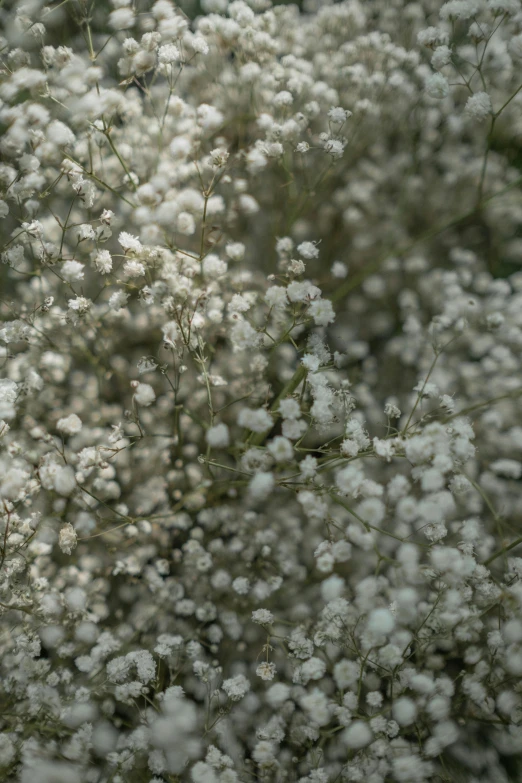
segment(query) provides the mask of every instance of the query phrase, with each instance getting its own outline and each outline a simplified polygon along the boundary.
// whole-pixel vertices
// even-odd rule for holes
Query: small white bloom
[[[334,321],[335,319],[335,313],[332,304],[329,300],[319,298],[311,302],[308,311],[318,326],[325,326]]]
[[[112,270],[112,260],[110,252],[107,250],[99,250],[94,259],[94,264],[97,270],[101,274],[109,274]]]
[[[82,296],[77,296],[76,298],[68,300],[68,307],[79,314],[83,314],[87,312],[92,305],[92,301]]]
[[[128,278],[135,278],[143,276],[145,273],[145,267],[143,263],[134,259],[126,261],[123,267],[123,271],[124,275]]]
[[[225,149],[219,148],[211,150],[210,155],[211,163],[214,168],[221,168],[225,166],[229,158],[229,153]]]
[[[446,78],[441,73],[435,73],[426,81],[426,91],[432,98],[441,100],[445,98],[449,93],[450,88]]]
[[[468,116],[469,117],[479,122],[483,121],[487,116],[492,114],[492,105],[490,96],[485,92],[476,92],[473,96],[469,97],[465,106],[465,111]]]
[[[250,683],[245,676],[240,674],[224,681],[222,684],[221,688],[232,701],[238,701],[243,698],[250,689]]]
[[[125,251],[130,254],[138,254],[143,251],[143,247],[141,243],[138,238],[126,232],[121,232],[119,235],[118,240],[120,244]]]
[[[245,245],[240,242],[230,242],[225,246],[225,251],[227,255],[231,260],[236,262],[240,261],[244,258],[245,250]]]
[[[240,412],[237,420],[239,425],[255,432],[261,433],[271,428],[273,424],[272,416],[263,408],[253,409],[243,408]]]
[[[256,668],[256,673],[261,679],[266,680],[271,680],[274,678],[276,671],[276,667],[274,663],[268,662],[263,662]]]
[[[328,116],[333,123],[339,124],[343,124],[351,115],[352,117],[352,112],[346,110],[341,107],[332,107],[328,112]]]
[[[277,462],[287,462],[293,460],[293,448],[291,443],[287,438],[280,436],[276,436],[268,445],[268,449],[269,451]]]
[[[122,309],[126,305],[130,295],[121,289],[117,289],[117,290],[113,292],[109,298],[108,303],[110,308],[116,312]]]
[[[173,63],[177,63],[180,59],[180,53],[178,48],[174,43],[170,43],[159,47],[158,52],[158,59],[159,63],[163,64],[172,65]]]
[[[65,280],[69,282],[76,282],[80,281],[84,279],[84,264],[73,260],[69,260],[64,262],[61,268],[61,273]]]
[[[148,407],[155,401],[156,397],[153,387],[151,385],[144,383],[138,383],[134,393],[134,398],[139,405],[143,407]]]
[[[339,261],[335,261],[332,265],[331,270],[333,277],[338,279],[342,279],[346,277],[348,273],[348,267],[344,263]]]
[[[109,15],[109,25],[115,30],[124,30],[130,28],[134,25],[135,19],[133,10],[129,7],[120,7],[112,11]]]
[[[389,609],[381,608],[379,609],[374,609],[370,614],[367,625],[368,632],[374,635],[387,635],[391,633],[395,626],[395,618]]]
[[[259,609],[252,612],[252,621],[258,624],[265,625],[271,624],[274,620],[274,615],[269,610],[265,609]]]
[[[206,440],[209,446],[213,448],[225,448],[229,445],[230,441],[229,431],[227,425],[223,423],[220,423],[209,428],[206,433]]]
[[[254,500],[262,500],[269,496],[274,488],[275,482],[274,476],[271,472],[259,471],[253,477],[248,486],[249,493]]]
[[[59,419],[57,423],[57,429],[67,435],[72,435],[76,434],[81,431],[82,427],[82,422],[80,418],[75,414],[70,414],[69,416]]]
[[[300,243],[297,248],[298,252],[306,259],[311,259],[319,257],[319,251],[315,243],[308,241]]]
[[[76,480],[74,470],[69,466],[65,466],[63,467],[59,467],[54,476],[54,488],[57,493],[66,497],[72,494],[76,487]]]
[[[219,278],[226,274],[227,270],[227,263],[214,254],[210,254],[202,261],[202,272],[203,276],[212,280]]]
[[[343,733],[342,738],[347,747],[352,750],[357,750],[366,746],[369,745],[373,738],[373,734],[368,724],[362,721],[354,721]]]

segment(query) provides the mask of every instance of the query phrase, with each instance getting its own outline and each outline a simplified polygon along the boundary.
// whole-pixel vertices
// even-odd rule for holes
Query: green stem
[[[519,537],[507,545],[498,550],[486,560],[481,565],[487,566],[499,557],[501,556],[522,543],[522,537]]]

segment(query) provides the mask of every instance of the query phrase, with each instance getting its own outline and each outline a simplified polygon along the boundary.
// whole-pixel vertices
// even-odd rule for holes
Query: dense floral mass
[[[522,778],[522,123],[522,6],[519,0],[349,0],[272,6],[269,0],[212,0],[178,8],[170,0],[27,2],[1,4],[0,149],[0,778],[7,783],[292,783],[508,783]]]

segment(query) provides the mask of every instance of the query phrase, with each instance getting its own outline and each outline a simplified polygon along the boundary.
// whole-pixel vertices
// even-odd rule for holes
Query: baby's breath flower
[[[253,622],[263,625],[268,625],[272,623],[274,618],[273,614],[269,610],[265,609],[260,609],[252,611],[252,618]]]
[[[82,427],[82,422],[80,418],[75,414],[70,414],[69,416],[60,418],[57,423],[56,427],[60,431],[67,435],[72,435],[76,434],[81,431]]]
[[[466,103],[465,110],[466,114],[472,119],[479,121],[483,121],[488,115],[492,114],[491,97],[485,92],[477,92],[469,98]]]
[[[241,674],[223,681],[221,688],[232,701],[239,701],[245,696],[250,689],[250,683],[245,676]]]
[[[148,407],[155,401],[156,397],[154,390],[149,384],[139,382],[137,385],[134,392],[134,398],[138,404],[143,407]]]
[[[520,0],[459,0],[437,3],[343,2],[270,3],[266,0],[201,0],[200,4],[117,0],[62,24],[54,8],[13,0],[2,17],[0,216],[5,224],[0,255],[0,670],[0,777],[38,783],[191,779],[196,783],[238,783],[246,775],[263,780],[431,783],[448,778],[447,759],[457,759],[459,779],[506,781],[520,767],[522,556],[517,530],[522,504],[522,298],[520,192],[517,171],[521,9]]]
[[[126,232],[121,232],[119,235],[118,240],[123,249],[128,253],[135,254],[140,254],[144,248],[138,238]]]
[[[59,540],[59,544],[60,548],[64,554],[71,555],[73,550],[77,544],[77,537],[76,532],[71,524],[67,523],[60,529]]]
[[[276,673],[276,667],[274,663],[268,662],[263,662],[257,666],[256,673],[261,679],[266,680],[272,680]]]

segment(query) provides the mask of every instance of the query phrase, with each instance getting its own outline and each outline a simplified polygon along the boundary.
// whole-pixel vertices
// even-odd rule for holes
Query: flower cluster
[[[519,0],[305,1],[304,8],[262,0],[202,0],[201,7],[167,0],[110,0],[110,4],[16,2],[0,7],[0,219],[0,778],[8,783],[245,783],[254,779],[270,783],[508,783],[522,777],[522,272],[520,139],[522,6]]]

